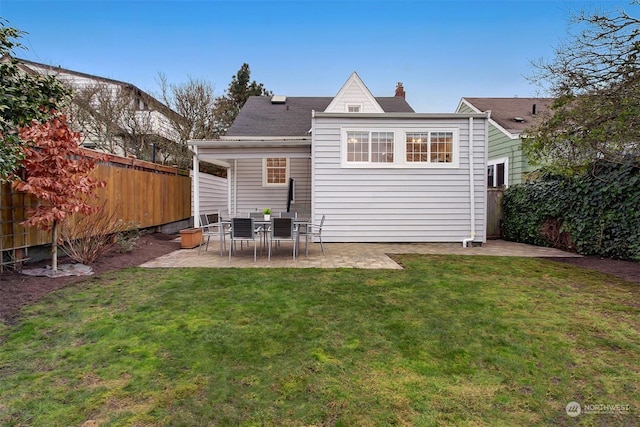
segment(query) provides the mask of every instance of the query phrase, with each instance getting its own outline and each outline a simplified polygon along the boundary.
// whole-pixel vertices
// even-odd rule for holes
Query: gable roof
[[[259,96],[250,96],[225,136],[245,137],[263,136],[267,137],[282,136],[307,136],[311,127],[312,111],[320,112],[325,110],[335,97],[286,97],[285,103],[272,103],[271,97]],[[410,105],[401,97],[374,97],[384,112],[414,112]]]
[[[504,131],[508,133],[513,137],[517,137],[526,129],[530,127],[538,120],[548,112],[550,104],[554,101],[554,98],[485,98],[465,97],[461,99],[460,104],[464,103],[473,109],[477,112],[491,112],[490,120],[496,124]]]
[[[91,85],[96,83],[121,87],[130,93],[146,102],[149,109],[159,111],[168,116],[172,116],[179,119],[180,115],[162,102],[134,85],[126,82],[63,68],[59,66],[53,66],[19,58],[13,58],[18,61],[18,65],[26,72],[39,73],[37,74],[55,76],[58,80],[76,88]]]
[[[370,91],[355,71],[354,71],[325,110],[325,112],[346,112],[345,102],[353,99],[354,97],[363,103],[363,108],[361,112],[383,113],[384,111]]]
[[[93,81],[97,81],[122,86],[136,87],[129,83],[86,73],[72,70],[60,67],[32,61],[20,58],[13,58],[21,65],[41,74],[52,75],[64,74],[76,76],[88,79]]]

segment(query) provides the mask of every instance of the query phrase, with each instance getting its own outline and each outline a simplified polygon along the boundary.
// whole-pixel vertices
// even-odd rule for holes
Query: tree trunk
[[[52,254],[51,263],[51,267],[52,271],[58,271],[57,255],[58,251],[57,247],[58,233],[58,221],[54,220],[52,228],[52,237],[51,256]]]

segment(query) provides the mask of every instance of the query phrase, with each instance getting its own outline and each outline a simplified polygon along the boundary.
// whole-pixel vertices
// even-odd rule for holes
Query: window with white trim
[[[358,113],[362,112],[362,104],[346,104],[346,112],[351,113]]]
[[[289,175],[289,159],[285,158],[265,158],[263,161],[263,186],[274,187],[285,187],[288,185]]]
[[[487,161],[487,187],[497,187],[508,186],[508,158],[507,157]]]
[[[454,135],[453,131],[431,131],[429,132],[406,132],[406,161],[409,163],[415,162],[426,163],[453,163]]]
[[[347,162],[384,163],[394,163],[394,153],[395,145],[393,132],[361,131],[348,131],[346,136],[347,140]]]
[[[429,157],[428,156],[428,147],[429,133],[424,133],[413,132],[406,134],[406,162],[427,162]]]
[[[459,130],[455,128],[449,128],[425,129],[416,127],[410,130],[397,128],[363,129],[342,128],[342,146],[341,163],[343,167],[351,167],[362,168],[367,167],[390,168],[453,168],[458,167]]]

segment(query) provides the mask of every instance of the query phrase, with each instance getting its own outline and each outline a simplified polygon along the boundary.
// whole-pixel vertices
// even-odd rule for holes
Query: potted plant
[[[264,208],[262,212],[263,212],[265,221],[269,221],[270,220],[271,212],[272,212],[270,208]]]

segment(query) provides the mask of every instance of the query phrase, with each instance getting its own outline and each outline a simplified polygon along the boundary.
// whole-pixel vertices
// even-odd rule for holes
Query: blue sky
[[[290,96],[334,96],[353,71],[357,72],[375,96],[393,96],[396,82],[403,82],[409,103],[419,112],[453,112],[461,97],[523,97],[545,95],[525,79],[532,74],[531,62],[542,58],[551,60],[555,48],[567,37],[570,14],[581,10],[626,11],[635,16],[639,6],[629,6],[629,1],[606,0],[594,1],[453,1],[292,1],[91,1],[60,1],[0,0],[0,15],[10,26],[28,32],[20,41],[28,50],[16,50],[16,57],[128,82],[152,94],[158,94],[158,73],[165,74],[170,84],[186,83],[190,77],[210,81],[218,95],[222,94],[244,61],[250,65],[253,78],[275,93]]]

